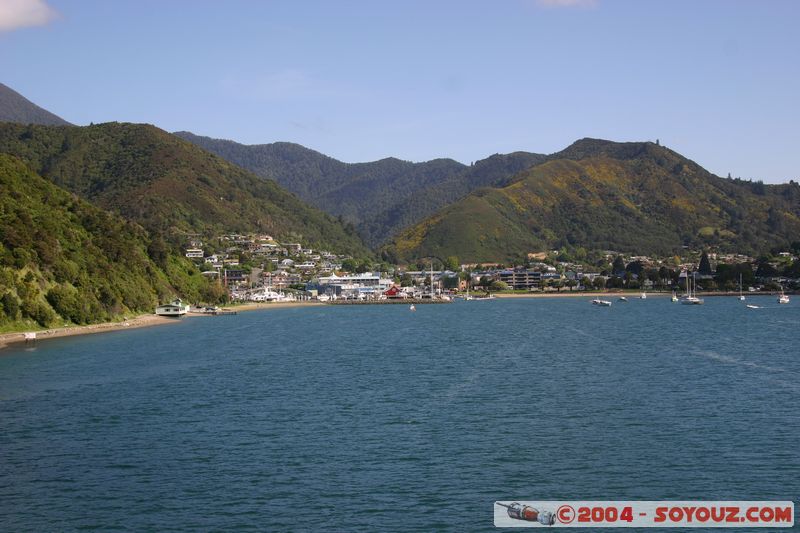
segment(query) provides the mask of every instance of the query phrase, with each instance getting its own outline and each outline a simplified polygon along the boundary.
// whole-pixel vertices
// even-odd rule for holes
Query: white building
[[[380,272],[368,272],[370,273],[355,274],[343,276],[332,275],[319,278],[319,283],[322,291],[332,293],[341,296],[364,297],[368,295],[372,295],[379,294],[389,289],[393,284],[393,280],[388,278],[382,278]]]
[[[202,249],[198,248],[190,248],[186,250],[185,256],[188,258],[198,258],[202,259],[204,255],[204,253]]]

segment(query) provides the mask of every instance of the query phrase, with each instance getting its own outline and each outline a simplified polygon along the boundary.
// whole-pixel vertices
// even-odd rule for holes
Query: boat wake
[[[784,373],[785,369],[770,366],[742,360],[712,351],[698,350],[691,350],[690,353],[696,355],[728,364],[743,366],[765,370],[771,372],[777,372]]]

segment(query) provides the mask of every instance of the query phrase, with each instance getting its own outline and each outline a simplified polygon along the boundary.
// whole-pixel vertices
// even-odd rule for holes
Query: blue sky
[[[623,141],[658,140],[716,173],[777,182],[800,178],[800,45],[796,39],[800,1],[688,1],[537,0],[473,1],[262,1],[140,0],[134,1],[0,0],[0,80],[35,102],[78,125],[116,120],[152,123],[169,131],[184,130],[250,144],[294,141],[350,163],[391,156],[417,161],[446,156],[468,163],[492,154],[521,150],[550,154],[585,136]],[[25,16],[13,13],[23,3],[43,11]]]

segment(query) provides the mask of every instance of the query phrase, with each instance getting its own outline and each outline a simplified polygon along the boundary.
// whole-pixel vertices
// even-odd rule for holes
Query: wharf
[[[391,305],[396,304],[413,305],[422,304],[447,304],[452,303],[452,300],[428,299],[410,299],[397,299],[375,300],[338,300],[326,302],[329,305]]]

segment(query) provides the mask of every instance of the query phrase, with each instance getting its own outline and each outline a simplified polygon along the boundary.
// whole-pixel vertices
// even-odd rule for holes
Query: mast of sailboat
[[[433,261],[431,260],[430,281],[431,300],[433,300],[434,296],[433,274]]]

